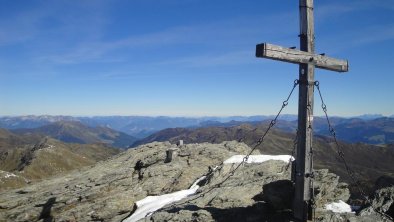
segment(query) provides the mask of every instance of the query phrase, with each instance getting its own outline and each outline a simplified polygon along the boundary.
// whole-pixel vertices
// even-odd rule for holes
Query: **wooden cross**
[[[312,151],[311,153],[313,130],[312,131],[313,113],[314,73],[315,67],[328,70],[340,72],[348,72],[348,61],[328,57],[323,55],[314,54],[314,29],[313,6],[313,0],[299,0],[300,22],[300,50],[278,46],[266,43],[260,44],[256,46],[256,57],[265,58],[299,64],[299,95],[298,118],[298,136],[297,153],[295,165],[295,190],[293,206],[293,213],[296,220],[302,221],[306,221],[311,218],[311,180],[313,176],[312,161]]]

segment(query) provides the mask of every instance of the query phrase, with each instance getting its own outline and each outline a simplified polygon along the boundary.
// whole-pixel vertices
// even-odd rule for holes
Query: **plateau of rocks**
[[[150,214],[140,221],[292,221],[291,212],[293,185],[290,179],[290,169],[284,161],[271,160],[256,164],[243,164],[235,171],[238,164],[223,164],[223,161],[234,155],[250,153],[250,147],[242,143],[231,141],[218,144],[209,143],[177,145],[166,142],[155,142],[125,151],[93,165],[72,171],[66,175],[55,177],[30,184],[22,188],[0,192],[0,221],[121,221],[133,214],[136,209],[135,202],[149,196],[156,196],[186,189],[195,181],[205,175],[205,179],[200,181],[197,193]],[[386,187],[378,191],[371,206],[367,206],[359,213],[336,213],[326,209],[326,204],[341,201],[347,201],[350,195],[346,184],[339,182],[339,177],[325,170],[317,170],[314,184],[316,204],[316,221],[389,221],[373,210],[377,209],[388,214],[392,214],[394,194],[393,187]]]

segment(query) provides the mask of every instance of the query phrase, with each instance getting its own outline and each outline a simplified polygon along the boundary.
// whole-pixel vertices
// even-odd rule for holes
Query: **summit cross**
[[[313,130],[311,126],[313,122],[314,86],[314,73],[315,67],[328,70],[340,72],[348,72],[348,61],[329,57],[322,54],[315,54],[314,49],[314,29],[313,6],[313,0],[299,0],[300,32],[300,50],[283,47],[267,43],[258,44],[256,47],[256,57],[265,58],[292,63],[299,64],[299,92],[298,115],[298,139],[295,166],[295,191],[293,205],[293,216],[298,221],[305,221],[312,219],[312,210],[313,204],[311,201],[311,194],[312,190],[311,183],[311,179],[313,179],[313,167],[312,162],[313,158],[312,145]]]

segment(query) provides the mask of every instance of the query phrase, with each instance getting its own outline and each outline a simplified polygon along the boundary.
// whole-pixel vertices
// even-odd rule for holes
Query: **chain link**
[[[299,83],[299,81],[297,80],[295,80],[292,88],[288,96],[285,101],[283,101],[282,105],[279,111],[275,117],[270,123],[264,134],[260,137],[256,144],[249,153],[249,154],[245,156],[244,160],[245,160],[246,163],[249,157],[254,151],[257,147],[261,145],[264,140],[265,137],[273,126],[277,123],[278,118],[283,110],[288,104],[288,102],[296,87]]]
[[[300,82],[297,78],[296,80],[294,80],[293,88],[291,90],[287,98],[283,102],[281,108],[278,113],[275,117],[275,118],[270,121],[269,127],[264,135],[257,140],[256,145],[257,146],[261,145],[265,136],[265,134],[267,134],[271,127],[272,128],[277,122],[278,118],[282,111],[288,104],[288,102],[293,92],[296,87]],[[238,142],[244,142],[246,138],[246,136],[245,134],[242,138],[238,139]],[[259,127],[255,127],[252,131],[256,131],[258,128]]]
[[[374,211],[392,221],[393,221],[393,218],[383,212],[372,207],[371,200],[368,198],[364,191],[361,187],[359,180],[357,180],[354,172],[350,167],[345,158],[345,155],[337,139],[335,131],[330,122],[327,111],[327,107],[325,103],[324,102],[320,88],[320,85],[318,81],[315,81],[315,85],[318,90],[319,95],[321,100],[321,106],[326,118],[328,125],[330,134],[332,135],[335,144],[337,149],[337,153],[340,158],[340,159],[344,165],[347,172],[352,181],[356,186],[356,187],[368,205],[369,204],[373,209]]]

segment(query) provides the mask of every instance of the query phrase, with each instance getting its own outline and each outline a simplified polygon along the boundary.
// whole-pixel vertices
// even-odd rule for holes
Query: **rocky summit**
[[[250,152],[250,146],[233,141],[217,144],[204,143],[198,144],[175,145],[168,142],[156,142],[140,146],[135,149],[125,151],[109,159],[72,172],[64,176],[56,177],[31,184],[21,189],[9,190],[0,194],[0,221],[119,221],[126,220],[138,210],[137,202],[149,196],[161,196],[188,189],[198,179],[198,188],[195,194],[191,194],[186,198],[170,204],[154,212],[150,212],[142,221],[291,221],[291,207],[293,192],[293,184],[290,180],[290,170],[286,161],[278,160],[270,160],[259,163],[244,163],[238,167],[239,163],[222,163],[232,156]],[[327,170],[317,170],[315,188],[316,206],[316,221],[385,221],[371,210],[365,210],[363,217],[349,212],[337,213],[329,210],[333,203],[346,202],[349,197],[347,185],[339,182],[338,177]],[[389,202],[380,209],[390,211],[392,207]],[[378,197],[387,196],[388,191]]]

